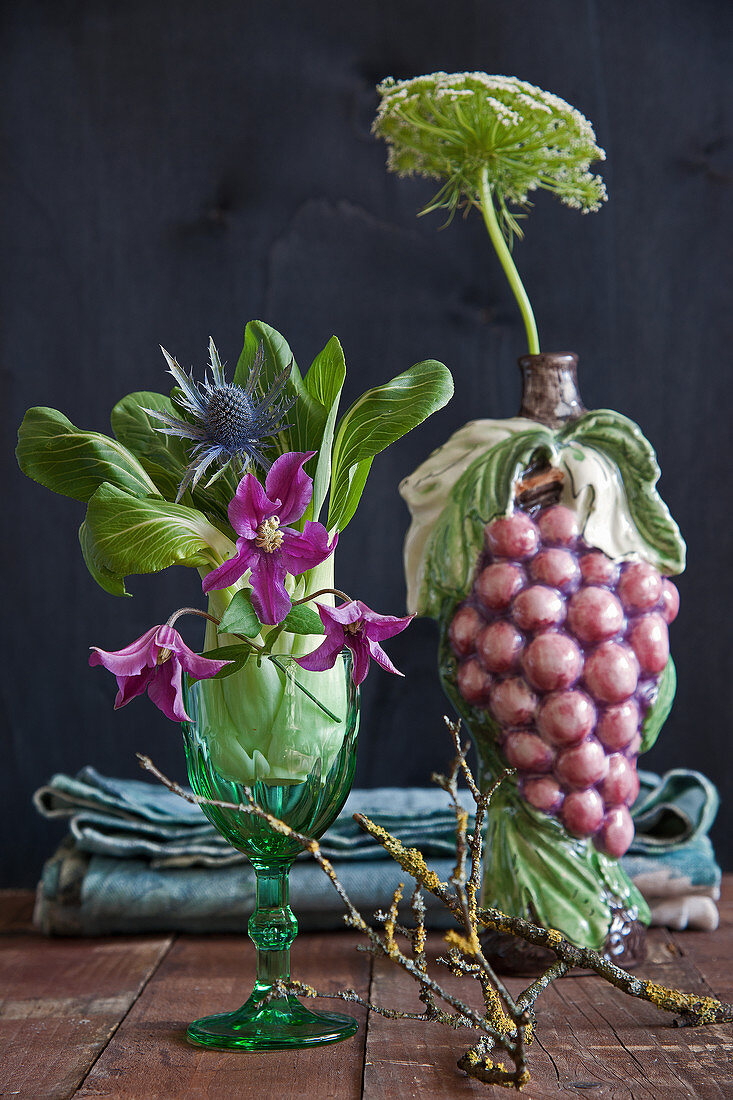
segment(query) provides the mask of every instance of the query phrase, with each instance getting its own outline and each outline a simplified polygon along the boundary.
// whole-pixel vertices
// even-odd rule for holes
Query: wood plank
[[[699,1029],[675,1027],[674,1017],[658,1012],[652,1005],[623,995],[593,975],[572,975],[552,987],[538,1003],[538,1041],[552,1064],[556,1082],[552,1092],[537,1091],[538,1097],[573,1088],[592,1088],[594,1096],[651,1100],[665,1094],[682,1097],[727,1097],[733,1094],[733,1074],[731,1030],[728,1025]],[[646,963],[639,971],[653,980],[689,990],[699,988],[699,977],[689,961],[670,951],[668,960]],[[657,948],[669,945],[669,934],[656,930],[651,934]]]
[[[168,935],[92,940],[70,939],[47,939],[35,933],[0,938],[0,1049],[2,1053],[2,1095],[49,1100],[71,1096],[173,941]]]
[[[367,1037],[362,1010],[343,1005],[361,1019],[360,1033],[341,1045],[291,1054],[221,1054],[188,1046],[181,1034],[192,1017],[236,1005],[246,994],[253,977],[254,952],[245,937],[183,938],[167,952],[171,937],[136,937],[101,940],[48,940],[25,932],[33,896],[27,891],[4,891],[0,896],[0,928],[11,934],[0,939],[0,1043],[3,1051],[2,1096],[68,1098],[93,1065],[77,1096],[222,1097],[261,1091],[263,1096],[359,1097],[366,1040],[365,1098],[486,1096],[486,1087],[464,1077],[455,1062],[472,1041],[471,1033],[371,1016]],[[539,1002],[539,1039],[530,1052],[531,1081],[526,1094],[537,1100],[568,1091],[589,1091],[593,1096],[641,1100],[662,1095],[712,1097],[733,1096],[733,1028],[680,1029],[651,1006],[625,997],[591,975],[572,975],[555,985]],[[721,908],[721,926],[717,933],[673,933],[657,929],[650,932],[650,956],[642,972],[655,980],[690,990],[713,991],[730,1000],[733,931],[733,879],[727,876]],[[331,989],[353,985],[365,994],[369,985],[369,958],[353,950],[360,937],[341,934],[298,937],[294,950],[294,974]],[[381,1003],[420,1010],[412,983],[384,959],[376,962],[372,998]],[[439,935],[430,939],[433,955],[443,950]],[[458,991],[461,985],[451,978],[445,983]],[[339,1002],[319,1002],[340,1010]]]
[[[590,1091],[593,1096],[646,1100],[666,1094],[677,1097],[727,1097],[733,1095],[733,1039],[730,1026],[695,1029],[675,1027],[672,1017],[643,1002],[625,996],[594,975],[573,974],[555,983],[538,1002],[537,1042],[531,1047],[528,1062],[532,1078],[526,1092],[535,1100],[574,1090]],[[457,1057],[473,1042],[471,1032],[406,1021],[392,1022],[370,1015],[364,1075],[364,1100],[389,1100],[396,1095],[430,1100],[486,1095],[486,1087],[467,1078],[456,1066]],[[692,990],[701,988],[701,977],[695,966],[693,954],[681,955],[674,940],[666,930],[657,929],[650,931],[650,955],[642,973],[656,981]],[[406,1010],[420,1010],[414,983],[387,960],[377,960],[373,969],[372,998],[377,1003]],[[441,975],[441,984],[460,994],[462,982]],[[440,939],[434,935],[430,941],[430,954],[440,953]],[[520,986],[515,981],[509,984],[515,993]],[[468,1002],[479,1007],[474,994]]]
[[[186,937],[178,940],[96,1064],[76,1096],[77,1100],[99,1097],[143,1097],[152,1100],[182,1096],[193,1099],[228,1100],[232,1097],[260,1095],[285,1100],[305,1097],[356,1100],[361,1096],[361,1081],[366,1031],[366,1010],[336,1001],[308,1002],[317,1007],[356,1015],[360,1025],[357,1035],[339,1044],[294,1052],[253,1053],[213,1051],[187,1044],[184,1030],[192,1019],[214,1012],[233,1010],[247,998],[254,979],[255,951],[247,938],[230,936]],[[363,995],[369,993],[370,957],[354,949],[362,938],[350,933],[298,935],[293,948],[293,975],[328,991],[352,986]]]
[[[453,1030],[443,1026],[416,1021],[392,1021],[370,1014],[364,1073],[364,1100],[392,1100],[395,1096],[425,1100],[447,1100],[454,1097],[486,1097],[487,1086],[466,1076],[457,1066],[458,1059],[477,1039],[476,1033],[466,1029]],[[371,999],[377,1004],[406,1011],[422,1011],[414,981],[384,958],[374,962]],[[445,989],[480,1011],[482,1003],[480,993],[474,983],[454,977],[435,963],[436,957],[444,952],[444,945],[438,933],[429,937],[428,955],[431,960],[430,971]],[[536,1044],[530,1051],[532,1079],[528,1093],[533,1098],[556,1093],[556,1079],[552,1062]],[[513,979],[507,983],[513,993],[517,993],[528,983]]]
[[[476,1039],[468,1029],[453,1030],[433,1024],[404,1020],[392,1021],[370,1013],[364,1069],[363,1100],[406,1100],[417,1097],[421,1099],[487,1096],[487,1086],[468,1078],[456,1065],[457,1060]],[[371,999],[375,1004],[404,1011],[421,1011],[423,1007],[417,998],[415,982],[388,960],[383,958],[374,960]],[[480,1007],[480,997],[471,996],[449,975],[433,965],[431,971],[439,982],[452,991],[463,995],[473,1007]],[[431,935],[429,954],[433,957],[444,949],[439,935]]]
[[[35,895],[33,891],[25,890],[3,889],[0,893],[0,934],[8,934],[32,931],[32,918]]]

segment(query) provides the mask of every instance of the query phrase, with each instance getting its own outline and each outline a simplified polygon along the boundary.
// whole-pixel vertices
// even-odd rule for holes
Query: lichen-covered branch
[[[686,993],[631,975],[594,950],[574,946],[556,930],[543,928],[521,918],[508,916],[498,909],[477,907],[469,913],[477,925],[513,935],[529,943],[548,949],[568,969],[575,967],[591,970],[625,993],[650,1002],[660,1009],[680,1015],[685,1023],[698,1025],[733,1021],[733,1006],[709,997]],[[465,921],[465,910],[460,891],[455,882],[444,883],[426,866],[423,855],[417,849],[407,848],[364,815],[356,814],[355,818],[362,828],[376,839],[397,863],[426,889],[439,898],[461,924]],[[479,794],[474,785],[468,785],[477,807],[474,833],[468,843],[479,859],[481,854],[481,828],[488,803],[495,787],[485,795]],[[457,747],[458,766],[463,773],[470,772],[458,739],[459,724],[445,719]],[[434,777],[450,795],[450,778]],[[458,830],[457,846],[459,850],[465,842],[461,837],[461,822],[457,816]],[[544,975],[537,981],[549,984],[554,978]]]
[[[330,997],[362,1005],[388,1019],[422,1020],[453,1028],[466,1027],[480,1034],[476,1044],[459,1059],[458,1067],[475,1080],[519,1090],[529,1081],[525,1050],[532,1041],[535,1026],[534,1007],[539,996],[556,980],[573,967],[591,970],[623,992],[681,1016],[684,1023],[693,1025],[733,1021],[733,1006],[708,997],[683,992],[632,976],[593,950],[577,948],[554,929],[546,929],[479,904],[483,827],[490,800],[503,777],[486,793],[480,791],[466,761],[467,748],[460,740],[460,723],[445,719],[456,752],[447,775],[433,775],[433,779],[449,796],[456,820],[456,861],[448,883],[440,880],[418,849],[406,847],[381,826],[359,813],[353,817],[416,883],[408,902],[415,928],[407,927],[399,918],[405,885],[400,882],[385,911],[373,915],[379,930],[367,921],[350,899],[330,861],[322,854],[318,842],[296,831],[260,807],[245,788],[246,803],[236,804],[214,800],[188,792],[162,774],[148,757],[137,754],[141,765],[172,791],[192,803],[203,803],[257,815],[276,831],[295,840],[317,861],[346,907],[345,923],[368,937],[365,951],[388,958],[416,981],[423,1012],[408,1012],[370,1002],[351,989],[326,994],[297,981],[274,984],[270,997],[288,992],[311,997]],[[479,935],[482,926],[507,933],[553,952],[557,960],[515,999],[484,956]],[[479,1012],[443,986],[429,971],[423,889],[437,897],[455,918],[456,926],[445,934],[448,953],[435,961],[454,975],[479,984],[484,1010]],[[460,801],[458,783],[462,777],[475,804],[474,826],[469,832],[469,814]]]
[[[414,934],[409,935],[409,940],[419,946],[416,956],[411,958],[404,954],[395,938],[397,911],[404,884],[395,891],[389,911],[384,917],[385,931],[383,935],[367,924],[339,881],[332,864],[323,854],[317,842],[301,834],[257,805],[248,789],[244,788],[247,803],[227,803],[220,800],[214,800],[189,792],[163,774],[146,755],[137,754],[139,763],[169,789],[191,803],[213,805],[255,815],[266,821],[273,829],[297,841],[316,861],[328,876],[348,910],[344,922],[366,934],[375,953],[389,957],[418,982],[426,1007],[425,1013],[416,1016],[447,1024],[452,1027],[466,1027],[483,1031],[488,1038],[513,1048],[504,1031],[496,1029],[478,1012],[444,989],[427,972],[424,948],[426,937],[424,921],[424,904],[413,895],[413,913],[418,916],[418,926]],[[440,1012],[435,1006],[435,997],[454,1009],[453,1013]],[[313,996],[334,996],[301,987],[297,991]],[[349,989],[347,999],[356,1000],[357,994]],[[391,1010],[369,1005],[382,1014]]]

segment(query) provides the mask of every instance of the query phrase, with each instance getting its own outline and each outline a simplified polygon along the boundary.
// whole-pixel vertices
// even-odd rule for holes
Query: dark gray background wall
[[[261,316],[283,331],[304,366],[335,332],[348,355],[347,399],[427,356],[441,359],[454,371],[457,393],[448,408],[377,460],[362,506],[338,550],[337,580],[379,609],[399,613],[405,604],[400,558],[407,516],[395,486],[429,451],[469,418],[512,415],[518,407],[517,357],[525,349],[517,313],[476,215],[439,233],[440,217],[414,218],[431,184],[396,180],[384,169],[385,149],[369,136],[378,78],[468,69],[515,74],[563,96],[590,116],[607,151],[608,205],[585,218],[540,195],[516,256],[537,312],[543,349],[579,352],[586,405],[614,407],[639,421],[657,449],[663,471],[661,489],[689,544],[689,566],[680,583],[683,607],[672,636],[681,681],[675,709],[647,767],[697,766],[719,783],[725,800],[714,835],[723,861],[733,868],[733,755],[731,731],[731,315],[731,95],[733,8],[724,0],[601,3],[596,0],[519,0],[253,2],[204,0],[5,0],[0,70],[2,125],[1,251],[5,581],[2,680],[2,877],[7,884],[33,883],[58,834],[30,810],[30,792],[51,774],[91,763],[105,773],[135,774],[134,750],[147,750],[169,773],[182,774],[178,731],[143,700],[113,714],[113,678],[86,665],[90,643],[117,648],[201,593],[196,576],[184,570],[130,581],[134,599],[117,602],[90,582],[75,539],[83,508],[23,479],[11,458],[15,429],[28,405],[60,407],[77,425],[105,430],[110,406],[128,391],[167,385],[159,343],[201,372],[209,333],[231,365],[237,360],[245,320]],[[418,621],[389,648],[406,681],[374,671],[366,684],[358,782],[423,784],[449,752],[440,717],[446,707],[435,678],[435,624]]]

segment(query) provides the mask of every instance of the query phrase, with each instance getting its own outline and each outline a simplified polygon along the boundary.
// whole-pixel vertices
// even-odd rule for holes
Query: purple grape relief
[[[461,696],[471,707],[487,709],[500,728],[499,748],[506,763],[517,770],[521,795],[533,808],[558,817],[573,836],[592,837],[597,848],[615,858],[626,853],[634,837],[634,827],[629,809],[640,789],[636,769],[643,720],[658,691],[659,680],[669,658],[668,626],[677,615],[680,600],[675,586],[646,562],[635,560],[619,564],[582,540],[574,512],[556,504],[533,516],[518,510],[485,525],[483,552],[469,597],[455,610],[448,633],[457,662],[456,683]]]

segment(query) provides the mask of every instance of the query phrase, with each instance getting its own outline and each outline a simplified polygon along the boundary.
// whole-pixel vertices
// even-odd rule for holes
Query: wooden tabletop
[[[387,1100],[506,1096],[506,1091],[467,1079],[456,1066],[456,1060],[471,1043],[470,1034],[423,1023],[392,1022],[358,1008],[324,1000],[323,1007],[352,1012],[360,1020],[357,1036],[340,1044],[297,1053],[218,1053],[187,1044],[184,1029],[194,1017],[235,1008],[249,995],[254,973],[254,948],[245,936],[154,935],[90,939],[46,939],[30,929],[31,896],[28,892],[0,891],[0,1095],[42,1100],[71,1097],[187,1098],[225,1100],[235,1097]],[[624,996],[593,975],[577,973],[558,981],[538,1002],[537,1038],[528,1057],[532,1079],[523,1094],[535,1100],[565,1094],[609,1098],[733,1097],[733,1025],[683,1029],[650,1005]],[[386,960],[374,960],[355,949],[361,937],[348,932],[299,935],[293,947],[293,975],[328,991],[351,986],[381,1005],[419,1010],[413,983]],[[720,931],[713,934],[652,930],[645,977],[733,1002],[733,875],[724,884]],[[432,948],[440,952],[441,939],[435,934]]]

